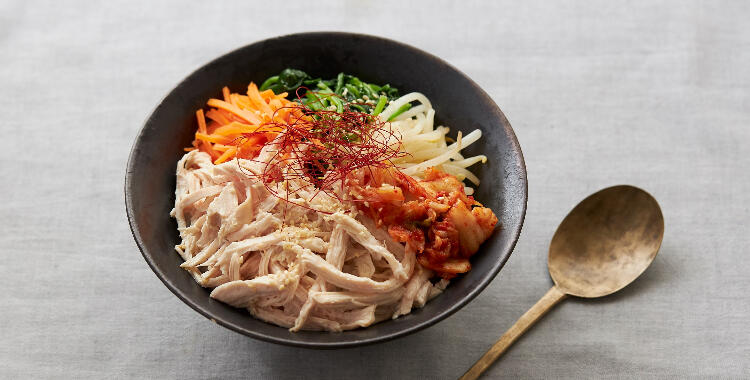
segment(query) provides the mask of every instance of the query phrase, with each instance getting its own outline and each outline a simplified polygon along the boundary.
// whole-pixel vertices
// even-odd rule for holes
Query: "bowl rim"
[[[151,269],[167,288],[183,302],[210,321],[236,332],[262,341],[290,346],[305,348],[326,349],[347,348],[385,342],[414,333],[436,324],[458,311],[475,298],[492,282],[514,251],[524,224],[528,201],[528,181],[525,160],[516,135],[503,112],[490,96],[473,80],[463,72],[443,59],[411,45],[387,38],[368,34],[334,31],[312,31],[286,34],[258,40],[225,53],[201,65],[186,76],[166,93],[148,115],[134,141],[130,151],[126,168],[124,187],[126,213],[131,232],[141,254]],[[142,239],[139,227],[135,222],[133,200],[130,190],[135,172],[135,157],[138,153],[138,146],[146,132],[146,127],[152,120],[167,98],[177,89],[186,84],[193,76],[229,56],[256,45],[264,44],[279,40],[303,36],[310,37],[324,37],[337,38],[344,37],[378,41],[382,43],[393,44],[421,55],[428,59],[434,60],[454,71],[474,88],[479,96],[487,100],[496,110],[501,119],[503,126],[512,146],[520,161],[519,181],[523,184],[522,189],[523,201],[521,205],[519,222],[512,232],[512,240],[509,245],[507,253],[490,268],[486,277],[467,294],[445,309],[439,311],[429,320],[389,333],[362,339],[338,342],[314,342],[285,339],[251,330],[214,316],[210,310],[194,302],[181,291],[156,265]]]

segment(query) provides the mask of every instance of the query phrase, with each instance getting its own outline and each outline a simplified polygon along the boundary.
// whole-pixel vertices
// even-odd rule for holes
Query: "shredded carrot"
[[[250,100],[256,108],[262,112],[263,114],[271,116],[273,114],[273,110],[271,108],[261,96],[256,85],[252,81],[248,87],[248,91],[247,93]]]
[[[281,103],[282,105],[281,100],[273,98],[275,99],[270,99],[269,104],[270,108],[271,107],[281,108]]]
[[[206,123],[203,110],[201,109],[200,109],[196,111],[196,115],[198,122],[198,131],[204,133],[208,132],[207,131]]]
[[[217,110],[213,109],[211,109],[206,112],[205,116],[218,124],[222,125],[227,124],[231,121],[225,117],[222,113]]]
[[[261,91],[260,94],[264,99],[273,98],[277,96],[276,94],[274,94],[272,90],[268,89],[268,90]],[[287,92],[279,94],[279,95],[283,95],[282,97],[286,98]]]
[[[197,134],[196,132],[196,139],[209,142],[221,144],[228,144],[232,142],[232,140],[230,137],[218,135],[209,135],[198,132]]]
[[[219,127],[213,131],[213,134],[218,134],[225,135],[234,134],[251,133],[256,132],[259,127],[255,125],[251,125],[235,122],[230,123]]]
[[[218,164],[226,161],[233,157],[237,151],[237,148],[233,147],[224,152],[219,158],[215,159],[215,164]]]
[[[260,91],[255,83],[251,82],[248,86],[246,94],[232,93],[228,87],[222,87],[222,94],[223,100],[212,98],[207,101],[208,108],[204,114],[203,108],[196,111],[198,126],[192,146],[186,150],[198,150],[208,153],[215,164],[228,161],[236,157],[248,159],[252,159],[258,155],[264,144],[274,139],[280,133],[284,131],[283,124],[291,122],[302,117],[300,109],[288,106],[296,104],[287,99],[287,92],[276,94],[271,90]]]
[[[199,149],[206,152],[213,157],[215,154],[212,149],[211,144],[205,141],[196,139],[193,144],[194,149]],[[198,132],[203,133],[207,133],[207,128],[205,119],[204,114],[202,109],[196,110],[196,116],[198,123]]]
[[[262,121],[260,117],[254,112],[246,109],[242,109],[230,103],[221,100],[215,99],[209,99],[206,105],[227,111],[243,120],[252,124],[260,124]]]

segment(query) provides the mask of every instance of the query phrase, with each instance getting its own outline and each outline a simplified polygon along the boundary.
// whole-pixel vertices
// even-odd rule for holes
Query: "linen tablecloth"
[[[488,378],[736,378],[750,375],[750,229],[750,22],[750,3],[685,1],[587,2],[308,1],[304,2],[50,2],[0,1],[0,91],[2,106],[0,161],[0,244],[3,291],[0,300],[0,378],[405,378],[456,379],[551,286],[546,267],[547,246],[556,227],[572,206],[599,188],[626,183],[645,188],[661,203],[667,225],[662,248],[651,268],[621,293],[599,300],[568,299],[549,313],[486,372]],[[493,97],[512,123],[526,158],[529,183],[528,211],[521,238],[507,265],[489,287],[469,305],[438,325],[392,342],[345,350],[319,351],[280,346],[253,340],[213,324],[174,297],[145,264],[131,236],[125,215],[123,189],[126,160],[133,140],[150,111],[177,82],[204,63],[235,48],[275,35],[314,30],[339,30],[373,34],[399,40],[438,55],[469,75]]]

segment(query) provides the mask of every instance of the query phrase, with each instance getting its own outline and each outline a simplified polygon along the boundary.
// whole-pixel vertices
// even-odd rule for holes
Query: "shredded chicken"
[[[185,259],[181,267],[188,271],[200,285],[213,289],[209,296],[236,307],[246,309],[257,318],[293,330],[316,330],[339,331],[364,327],[388,318],[396,318],[424,305],[427,301],[441,292],[448,282],[431,283],[434,272],[419,264],[414,250],[399,243],[356,208],[322,192],[304,191],[285,193],[285,189],[301,185],[292,181],[275,189],[275,196],[253,175],[259,172],[257,161],[237,159],[214,166],[206,152],[190,151],[178,162],[175,207],[170,214],[176,219],[182,242],[174,248]],[[268,144],[258,157],[269,157],[273,144]],[[279,194],[288,198],[281,202]]]

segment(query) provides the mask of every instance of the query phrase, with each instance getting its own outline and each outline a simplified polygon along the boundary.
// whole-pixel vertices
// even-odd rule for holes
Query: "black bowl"
[[[166,96],[149,117],[134,143],[129,159],[125,181],[125,198],[128,217],[134,238],[149,266],[172,292],[192,308],[218,324],[251,337],[271,342],[303,347],[324,348],[350,347],[394,339],[435,324],[463,307],[488,285],[507,261],[519,236],[526,210],[527,196],[526,170],[520,146],[508,121],[492,99],[473,81],[443,60],[408,45],[373,36],[333,32],[295,34],[269,39],[241,48],[212,61],[191,74]],[[483,139],[466,149],[467,155],[483,153],[489,157],[488,163],[472,169],[483,182],[474,196],[498,215],[500,226],[472,259],[473,270],[453,281],[443,294],[408,315],[361,329],[338,333],[316,332],[290,332],[286,329],[253,318],[248,312],[211,299],[208,290],[201,287],[179,266],[182,260],[173,248],[178,242],[176,222],[168,216],[174,202],[175,164],[192,140],[196,125],[194,114],[210,97],[221,97],[221,87],[227,86],[234,91],[243,92],[250,81],[258,83],[287,67],[298,68],[318,77],[333,77],[340,72],[353,74],[368,82],[393,85],[405,93],[416,91],[426,94],[435,108],[437,122],[451,127],[453,136],[458,130],[467,133],[478,128],[483,131]]]

